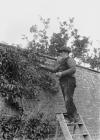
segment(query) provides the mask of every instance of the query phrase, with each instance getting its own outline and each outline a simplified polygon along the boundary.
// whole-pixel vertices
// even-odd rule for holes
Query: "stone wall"
[[[98,135],[98,133],[100,134],[100,73],[99,73],[95,71],[91,70],[81,67],[77,67],[76,80],[77,78],[77,87],[75,91],[75,93],[74,100],[76,105],[79,112],[83,117],[84,120],[91,135],[96,134],[95,139],[100,139],[100,135]]]

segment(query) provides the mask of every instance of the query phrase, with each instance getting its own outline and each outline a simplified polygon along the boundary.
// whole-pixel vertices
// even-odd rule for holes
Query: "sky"
[[[56,32],[58,28],[57,24],[57,18],[58,16],[61,20],[65,20],[69,18],[70,17],[74,17],[75,19],[75,25],[76,27],[79,31],[81,35],[89,36],[93,41],[95,46],[100,46],[100,17],[99,12],[100,14],[99,2],[100,4],[99,0],[0,0],[0,41],[4,41],[10,43],[23,43],[22,39],[21,38],[23,34],[25,34],[29,35],[29,28],[33,25],[35,24],[40,25],[40,22],[39,17],[41,16],[44,18],[49,18],[51,19],[50,28],[50,33]]]

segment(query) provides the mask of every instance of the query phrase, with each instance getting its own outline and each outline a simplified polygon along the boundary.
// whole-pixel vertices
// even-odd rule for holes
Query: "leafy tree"
[[[59,27],[60,25],[59,29],[59,33],[53,33],[53,34],[50,40],[49,52],[50,54],[55,56],[58,55],[57,50],[59,49],[66,44],[67,44],[71,37],[71,33],[73,29],[73,22],[74,18],[71,19],[70,18],[68,22],[64,21],[63,22],[59,22]]]
[[[56,56],[59,55],[58,50],[66,44],[68,46],[72,48],[72,53],[74,58],[78,58],[81,62],[86,62],[86,58],[88,57],[88,46],[90,43],[89,38],[85,36],[81,36],[78,32],[78,28],[77,30],[74,26],[74,18],[69,18],[69,20],[67,21],[62,21],[62,23],[59,19],[59,32],[57,33],[53,33],[50,39],[50,43],[49,44],[49,39],[47,35],[47,30],[49,26],[50,19],[48,19],[46,20],[41,17],[40,19],[44,27],[44,29],[42,30],[38,30],[38,26],[36,25],[31,26],[30,31],[33,35],[33,39],[30,43],[29,48],[33,48],[35,52],[36,51],[39,52],[46,53],[52,56]]]
[[[38,30],[38,29],[37,25],[34,25],[30,27],[30,31],[33,35],[33,41],[31,42],[35,42],[33,44],[34,48],[35,46],[37,50],[38,51],[43,53],[48,51],[48,46],[49,42],[48,41],[47,30],[49,26],[50,21],[49,17],[48,19],[43,19],[45,18],[40,17],[40,20],[43,26],[43,29],[42,30]]]
[[[98,72],[100,69],[100,49],[98,48],[94,48],[91,56],[88,56],[86,60],[87,62],[88,63],[89,63],[91,68],[94,69],[96,69]]]
[[[82,61],[86,61],[85,60],[84,58],[86,57],[88,50],[87,48],[89,43],[90,43],[89,40],[89,38],[84,36],[79,35],[78,31],[74,26],[74,18],[71,18],[67,21],[59,22],[60,27],[59,28],[59,33],[53,33],[52,38],[51,36],[49,50],[50,55],[54,55],[54,56],[58,55],[57,50],[59,49],[66,44],[68,47],[69,41],[70,43],[70,47],[72,48],[73,56],[74,57],[75,57],[82,60]]]
[[[89,38],[85,36],[82,36],[78,34],[78,30],[76,29],[75,28],[72,32],[72,37],[73,35],[74,39],[72,43],[72,48],[73,56],[78,58],[82,60],[84,63],[85,60],[86,55],[87,57],[88,47],[88,46],[90,42],[89,43]]]

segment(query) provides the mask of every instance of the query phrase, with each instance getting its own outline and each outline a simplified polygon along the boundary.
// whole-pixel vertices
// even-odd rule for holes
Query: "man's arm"
[[[40,67],[44,69],[53,73],[56,73],[59,69],[59,65],[55,66],[54,68],[49,66],[43,65],[41,63]]]

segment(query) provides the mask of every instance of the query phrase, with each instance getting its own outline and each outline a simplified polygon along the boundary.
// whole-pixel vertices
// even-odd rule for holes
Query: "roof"
[[[77,65],[77,67],[91,71],[91,72],[100,73],[100,71],[95,70],[91,68],[86,67],[79,65]]]

